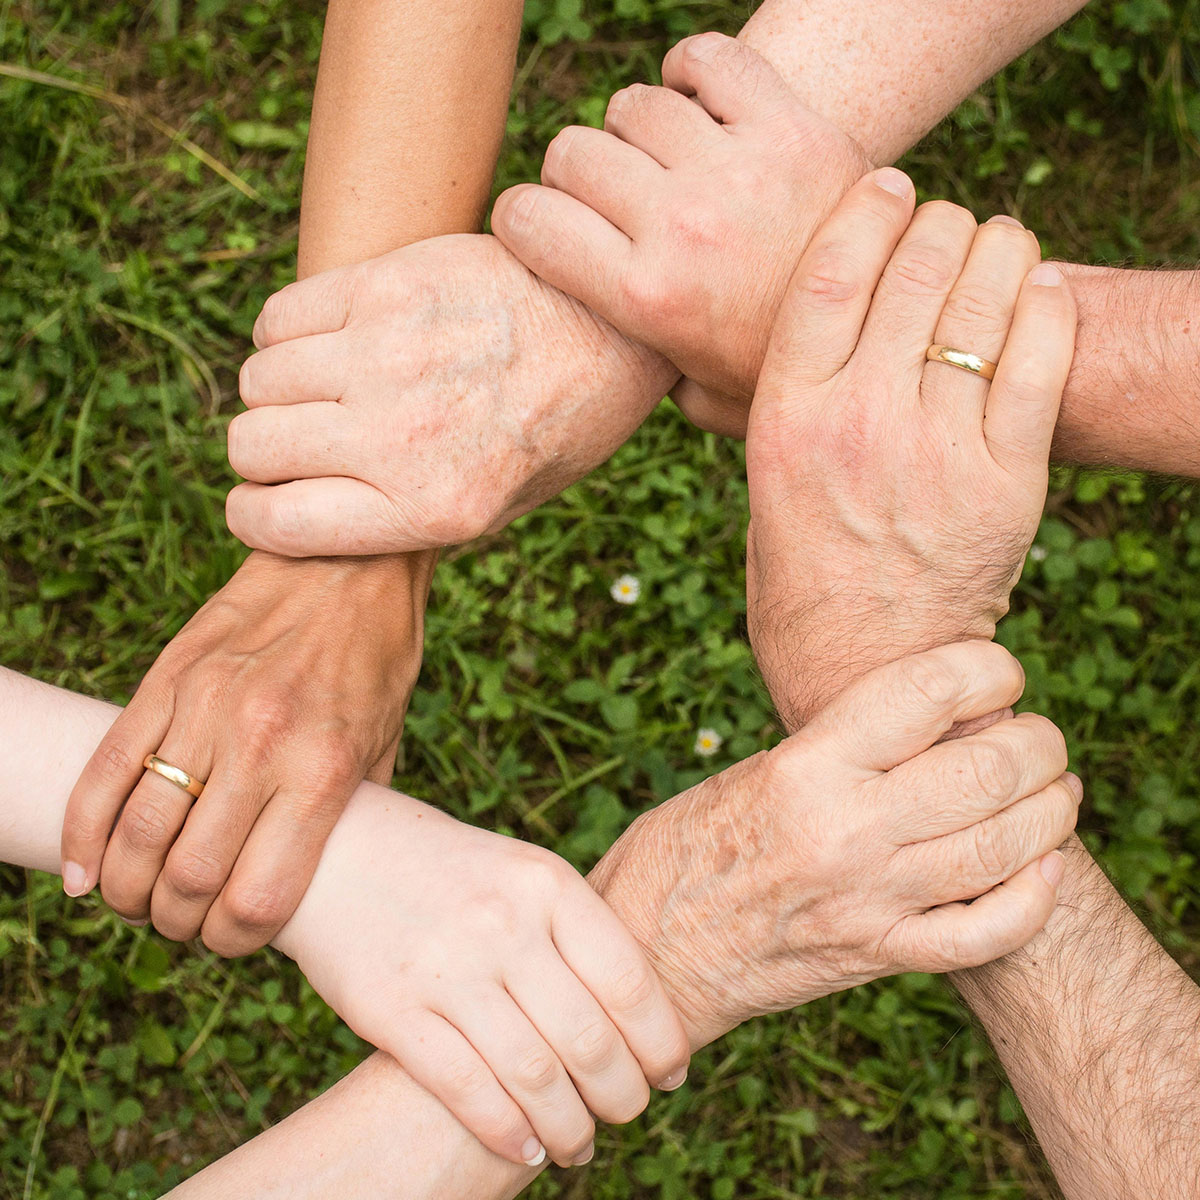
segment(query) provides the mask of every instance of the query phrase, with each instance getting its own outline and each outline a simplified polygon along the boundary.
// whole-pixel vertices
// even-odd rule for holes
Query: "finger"
[[[893,821],[898,810],[900,816],[893,835],[899,844],[921,842],[966,829],[1018,800],[1041,791],[1060,777],[1068,766],[1068,751],[1062,734],[1054,723],[1037,714],[1027,713],[992,725],[981,732],[936,745],[909,762],[900,764],[877,783]]]
[[[492,213],[492,230],[500,241],[531,271],[547,283],[580,301],[621,329],[621,295],[635,266],[632,241],[607,219],[577,199],[554,189],[527,184],[508,189],[497,200]]]
[[[1073,361],[1077,316],[1074,298],[1058,266],[1047,263],[1035,267],[1022,286],[1008,340],[987,400],[985,429],[988,445],[996,461],[1011,472],[1032,469],[1044,476],[1061,400]]]
[[[629,1123],[645,1109],[650,1094],[642,1069],[619,1032],[591,993],[556,955],[538,963],[522,961],[505,981],[510,995],[561,1060],[588,1109],[603,1122]]]
[[[267,944],[292,916],[312,878],[329,835],[360,779],[331,774],[327,777],[301,773],[303,791],[286,787],[277,792],[257,817],[225,885],[209,910],[201,931],[205,946],[224,957],[235,957],[253,952]]]
[[[741,440],[745,440],[750,406],[746,401],[722,395],[684,377],[671,391],[671,399],[689,421],[699,429],[723,436]]]
[[[247,408],[340,400],[346,383],[348,355],[346,333],[338,332],[297,338],[262,349],[244,362],[239,374],[239,392]]]
[[[185,790],[152,771],[146,770],[124,805],[105,852],[100,873],[101,892],[108,906],[127,920],[146,920],[150,915],[150,897],[169,852],[197,800]],[[152,751],[165,762],[180,769],[205,784],[211,772],[211,748],[196,730],[180,730],[173,724],[160,747]]]
[[[592,127],[566,127],[553,140],[547,149],[541,173],[542,184],[578,199],[623,232],[632,236],[652,218],[657,199],[666,183],[667,173],[651,157],[611,134]]]
[[[246,482],[232,489],[226,500],[226,521],[231,532],[249,547],[291,557],[385,554],[430,549],[436,544],[414,535],[393,501],[372,485],[355,479],[337,477],[303,480],[271,486]]]
[[[684,39],[670,50],[664,59],[662,71],[664,85],[686,96],[695,96],[713,118],[728,126],[743,121],[757,123],[779,112],[790,112],[796,105],[795,95],[772,65],[745,43],[718,33],[708,32]]]
[[[889,935],[889,952],[897,971],[916,971],[937,973],[979,966],[1024,947],[1044,926],[1055,909],[1065,864],[1064,855],[1053,850],[969,904],[957,903],[936,907],[925,913],[907,917]]]
[[[508,994],[497,997],[459,994],[443,1013],[492,1069],[500,1083],[521,1108],[551,1159],[563,1166],[575,1165],[590,1157],[595,1125],[559,1058]]]
[[[899,383],[902,372],[910,372],[914,384],[922,379],[926,352],[935,339],[937,325],[953,287],[963,271],[975,237],[976,222],[967,210],[941,200],[920,205],[882,276],[861,336],[861,355],[867,364],[888,363]],[[907,387],[898,390],[907,396],[911,392]],[[911,395],[920,394],[914,386]]]
[[[553,926],[554,942],[564,962],[595,998],[619,1032],[652,1086],[673,1089],[681,1084],[689,1062],[690,1049],[686,1032],[658,977],[630,932],[598,896],[594,904],[556,910]]]
[[[907,847],[899,853],[916,880],[911,892],[913,902],[925,907],[976,898],[1063,843],[1075,828],[1083,790],[1077,777],[1065,774],[1048,787],[959,832]]]
[[[1040,259],[1040,248],[1034,235],[1010,218],[995,218],[977,230],[963,271],[952,289],[933,336],[933,342],[998,363],[1004,352],[1016,304],[1025,278]],[[978,437],[983,428],[984,407],[990,386],[988,380],[948,364],[934,361],[925,363],[921,395],[935,412],[944,414],[966,437]]]
[[[641,151],[656,163],[666,168],[695,161],[709,153],[717,139],[725,136],[721,128],[701,106],[671,88],[635,84],[617,91],[609,100],[603,128],[622,142]]]
[[[252,409],[235,417],[228,427],[228,450],[230,464],[236,472],[252,482],[270,484],[324,476],[354,476],[356,452],[359,442],[354,420],[341,405],[332,401]]]
[[[246,771],[217,763],[201,797],[191,809],[153,887],[150,902],[150,916],[155,929],[170,940],[183,941],[197,937],[213,903],[227,883],[252,827],[274,792],[260,771]]]
[[[260,350],[280,342],[340,330],[348,321],[359,269],[357,265],[334,269],[288,285],[267,300],[256,321],[253,332],[254,345]]]
[[[759,391],[774,395],[775,389],[814,386],[828,381],[846,365],[856,348],[879,281],[912,217],[916,193],[908,177],[891,167],[874,172],[855,184],[813,239],[797,267],[776,320],[760,379]]]
[[[959,721],[971,720],[1015,704],[1024,689],[1024,673],[1018,661],[1001,646],[982,640],[953,644],[904,658],[875,670],[848,687],[809,724],[805,734],[829,739],[841,757],[869,771],[888,771],[932,746]]]
[[[410,1014],[400,1025],[404,1034],[402,1043],[391,1042],[386,1034],[374,1043],[397,1059],[414,1080],[437,1098],[488,1149],[513,1163],[536,1166],[545,1161],[545,1151],[525,1115],[496,1079],[494,1072],[456,1028],[439,1015],[423,1011]]]
[[[69,896],[80,896],[90,891],[99,881],[104,853],[123,805],[145,773],[144,758],[160,746],[170,727],[174,708],[173,692],[161,691],[144,681],[137,694],[117,718],[89,760],[70,795],[64,817],[61,844],[63,888]]]

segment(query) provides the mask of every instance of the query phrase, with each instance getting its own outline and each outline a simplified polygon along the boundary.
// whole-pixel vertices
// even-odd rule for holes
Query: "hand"
[[[759,664],[786,725],[795,729],[859,672],[918,650],[967,638],[991,638],[1036,532],[1047,492],[1050,440],[1073,355],[1076,309],[1058,268],[1039,264],[1038,241],[1015,221],[1000,217],[979,228],[966,210],[944,203],[925,204],[911,221],[914,190],[890,167],[858,183],[814,239],[800,264],[776,324],[750,417],[746,454],[751,514],[747,552],[748,623]],[[934,342],[1000,362],[993,382],[925,357]]]
[[[180,941],[202,933],[208,948],[225,955],[244,954],[265,944],[293,912],[315,868],[323,842],[363,776],[390,782],[405,709],[419,668],[423,614],[430,566],[401,560],[300,563],[253,554],[225,588],[206,604],[164,651],[92,757],[70,796],[62,837],[64,887],[75,896],[99,884],[106,902],[123,918],[143,923],[147,917],[166,936]],[[208,784],[199,800],[142,767],[146,754],[156,754]]]
[[[688,1051],[684,1030],[651,967],[628,931],[578,874],[559,858],[539,848],[466,825],[403,795],[362,788],[331,836],[310,890],[275,945],[295,959],[315,988],[359,1035],[388,1052],[491,1150],[517,1163],[538,1164],[546,1151],[563,1166],[590,1159],[595,1116],[610,1122],[630,1121],[647,1105],[649,1081],[678,1087],[686,1071]]]
[[[500,527],[560,491],[606,459],[638,426],[678,375],[658,356],[630,344],[579,304],[537,280],[491,236],[463,235],[430,239],[361,265],[329,272],[289,286],[269,300],[255,328],[256,344],[264,348],[243,366],[240,392],[250,411],[234,419],[229,430],[230,462],[249,481],[230,493],[226,512],[231,530],[249,545],[289,555],[366,554],[426,548],[465,541]]]
[[[1021,947],[1041,929],[1053,911],[1064,859],[1053,851],[1074,828],[1083,788],[1075,776],[1066,774],[1066,747],[1055,725],[1031,713],[1002,721],[981,732],[935,746],[952,725],[1004,708],[1018,699],[1025,681],[1018,662],[996,644],[978,642],[945,647],[880,668],[851,687],[805,729],[773,749],[722,772],[638,819],[599,863],[589,880],[642,943],[689,1029],[694,1049],[758,1013],[782,1010],[872,979],[907,971],[942,972],[987,962]]]
[[[547,150],[540,187],[521,184],[500,196],[491,219],[495,233],[522,262],[547,282],[576,297],[627,335],[663,353],[691,380],[676,399],[692,398],[688,415],[719,431],[744,435],[747,412],[774,318],[792,272],[813,232],[847,189],[872,166],[857,145],[803,105],[768,61],[738,41],[711,33],[687,39],[672,49],[663,63],[664,88],[635,85],[612,96],[602,131],[584,127],[563,129]]]

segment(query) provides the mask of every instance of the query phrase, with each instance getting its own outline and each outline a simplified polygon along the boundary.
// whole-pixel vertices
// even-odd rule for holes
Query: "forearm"
[[[315,95],[302,202],[299,277],[365,260],[424,238],[478,229],[485,209],[504,127],[522,8],[518,0],[463,0],[440,6],[390,0],[330,0]]]
[[[439,1102],[412,1082],[389,1056],[378,1053],[344,1081],[288,1119],[189,1181],[176,1194],[192,1198],[237,1194],[291,1198],[366,1195],[411,1200],[459,1195],[500,1198],[514,1195],[536,1172],[517,1168],[490,1154]],[[5,731],[5,753],[0,756],[0,861],[51,872],[59,871],[59,843],[67,796],[80,770],[119,710],[115,707],[0,669],[0,725]],[[351,827],[357,816],[390,795],[369,783],[362,784],[330,839],[313,887],[335,886],[340,846],[352,838]],[[292,953],[304,935],[305,905],[280,937]]]
[[[1187,1200],[1200,1188],[1200,989],[1173,961],[1121,899],[1077,838],[1067,843],[1067,870],[1057,909],[1045,929],[1026,948],[995,963],[954,976],[954,981],[989,1033],[1068,1200],[1127,1200],[1132,1197]]]
[[[1075,360],[1063,402],[1055,439],[1055,457],[1066,461],[1189,476],[1200,476],[1200,273],[1193,271],[1124,270],[1112,268],[1070,265],[1065,267],[1078,305],[1079,319]]]
[[[970,92],[1084,6],[1083,0],[1010,0],[997,6],[975,0],[948,0],[934,5],[921,0],[900,0],[884,5],[865,0],[765,0],[738,35],[772,62],[808,106],[854,137],[877,165],[893,162],[954,109]]]

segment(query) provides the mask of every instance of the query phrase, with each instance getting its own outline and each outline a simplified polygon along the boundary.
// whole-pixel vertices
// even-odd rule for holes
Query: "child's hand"
[[[634,937],[570,865],[541,848],[468,826],[406,796],[363,785],[331,835],[310,890],[275,944],[297,962],[315,988],[361,1037],[388,1052],[491,1150],[517,1163],[538,1161],[543,1149],[561,1166],[590,1158],[595,1117],[608,1122],[629,1122],[648,1103],[648,1084],[678,1086],[688,1063],[688,1044],[681,1022]]]
[[[1032,713],[1001,721],[981,732],[936,745],[952,726],[1015,704],[1024,680],[1019,663],[996,644],[978,642],[948,646],[887,665],[854,684],[804,729],[772,750],[736,765],[639,818],[596,867],[590,881],[643,943],[698,1047],[758,1013],[785,1009],[866,981],[906,971],[940,972],[980,965],[1022,946],[1041,929],[1054,909],[1064,859],[1052,853],[1074,828],[1082,789],[1078,778],[1064,773],[1068,760],[1062,736],[1049,721]]]
[[[746,45],[718,34],[703,34],[676,45],[663,63],[664,88],[635,85],[612,96],[603,131],[584,127],[565,128],[548,147],[540,187],[522,184],[501,195],[492,217],[493,231],[525,265],[551,284],[584,302],[628,337],[660,351],[699,386],[728,395],[724,413],[715,407],[704,414],[704,424],[724,432],[744,432],[746,415],[775,314],[791,274],[812,233],[846,190],[872,166],[855,143],[802,105],[771,65]]]
[[[780,310],[750,415],[746,452],[751,513],[747,550],[748,621],[759,664],[785,723],[795,729],[861,672],[915,651],[972,637],[992,638],[1038,527],[1047,491],[1051,441],[1074,352],[1075,306],[1061,271],[1042,263],[1036,237],[1007,217],[979,226],[966,210],[944,203],[925,204],[911,219],[914,192],[902,174],[888,168],[857,183],[810,244]],[[937,346],[970,353],[997,365],[993,380],[927,356]]]

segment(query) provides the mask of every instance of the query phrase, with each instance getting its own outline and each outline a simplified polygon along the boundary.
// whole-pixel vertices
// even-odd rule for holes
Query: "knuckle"
[[[974,793],[997,805],[1011,798],[1017,775],[1017,765],[1012,754],[1005,746],[992,742],[985,742],[970,746],[968,757],[970,787]]]
[[[643,1078],[636,1083],[623,1089],[620,1095],[613,1098],[603,1105],[603,1110],[595,1114],[605,1122],[611,1124],[626,1124],[636,1119],[646,1108],[650,1099],[650,1089]]]
[[[989,880],[1000,881],[1012,873],[1012,851],[1005,836],[1002,823],[994,819],[982,822],[976,825],[973,832],[973,856],[984,876]]]
[[[227,428],[227,457],[234,472],[244,477],[249,477],[253,470],[253,462],[250,452],[248,423],[244,420],[250,414],[244,413],[234,417]]]
[[[840,307],[850,303],[858,296],[860,289],[850,269],[850,259],[843,248],[829,247],[818,251],[809,267],[798,282],[806,299],[817,304]]]
[[[258,368],[255,364],[257,354],[246,359],[239,370],[238,383],[239,394],[244,404],[251,406],[257,401],[258,397],[257,387],[259,374]]]
[[[559,1080],[562,1069],[559,1060],[547,1049],[538,1047],[525,1053],[514,1066],[513,1079],[517,1087],[528,1093],[543,1093],[554,1087]]]
[[[217,895],[227,878],[227,866],[216,856],[199,848],[173,852],[169,857],[163,871],[164,882],[169,889],[184,900],[198,900]]]
[[[141,770],[142,756],[135,756],[126,745],[117,740],[106,739],[96,750],[93,761],[99,768],[104,777],[119,780],[127,779],[133,772]]]
[[[443,1083],[448,1093],[460,1099],[468,1099],[481,1095],[487,1090],[491,1076],[482,1063],[463,1057],[455,1057],[442,1066],[442,1075]],[[497,1115],[496,1126],[498,1134],[510,1128],[512,1124],[511,1118]]]
[[[241,884],[228,888],[224,896],[224,905],[233,924],[241,929],[259,932],[278,929],[285,923],[290,914],[290,908],[285,897],[279,889],[270,885],[256,884]]]
[[[260,748],[271,745],[280,737],[291,730],[295,716],[295,707],[291,698],[286,692],[265,690],[252,693],[244,697],[237,706],[239,729],[248,746]]]
[[[729,39],[715,31],[707,31],[688,38],[677,49],[684,64],[705,64],[710,62],[726,48]]]
[[[940,712],[951,707],[959,695],[959,683],[952,671],[934,655],[922,655],[907,660],[903,669],[901,692],[912,699],[922,702],[930,708]]]
[[[138,856],[159,850],[172,834],[173,828],[165,810],[157,805],[141,800],[127,805],[119,821],[117,833],[121,842]]]
[[[612,1004],[623,1012],[639,1010],[651,1002],[655,996],[654,982],[649,967],[644,962],[629,961],[615,966],[611,974],[608,986]]]
[[[254,325],[253,334],[254,345],[261,349],[272,344],[278,340],[278,331],[284,318],[290,299],[288,286],[267,298]]]
[[[895,258],[892,265],[893,277],[900,290],[904,293],[923,297],[944,294],[957,278],[954,266],[949,257],[934,245],[917,243],[909,247]]]
[[[1007,326],[1007,312],[1008,306],[998,288],[983,281],[973,281],[959,284],[951,295],[946,314],[950,320],[967,322],[981,327],[988,332],[993,332],[1002,325]]]
[[[572,1040],[572,1056],[577,1067],[584,1072],[590,1074],[598,1073],[612,1063],[619,1051],[621,1041],[615,1029],[606,1021],[596,1020],[587,1024],[577,1031]]]
[[[542,177],[545,184],[552,185],[555,178],[560,178],[560,173],[578,151],[579,141],[578,127],[568,126],[558,132],[548,145],[544,156]]]
[[[670,214],[668,221],[669,240],[675,247],[692,251],[707,250],[728,245],[728,238],[721,222],[711,210],[696,204],[690,204],[684,207],[676,207]],[[664,302],[670,303],[674,297],[669,295],[662,298]]]

